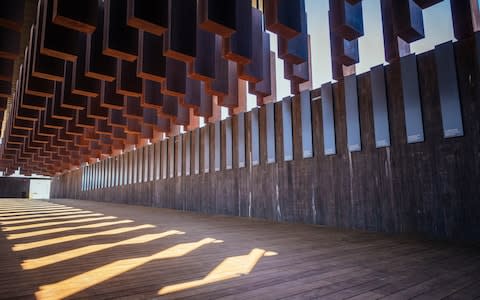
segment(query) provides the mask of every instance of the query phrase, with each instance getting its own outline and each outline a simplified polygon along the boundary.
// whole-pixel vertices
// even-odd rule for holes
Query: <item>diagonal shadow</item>
[[[21,225],[30,224],[38,224],[38,222],[41,222],[57,220],[66,220],[78,218],[90,217],[103,216],[103,214],[99,213],[87,213],[83,214],[73,215],[47,217],[30,219],[26,219],[7,221],[0,222],[0,225],[9,226],[23,224]]]
[[[59,227],[26,232],[22,233],[12,233],[7,235],[7,239],[12,240],[24,239],[27,238],[59,233],[63,233],[76,230],[89,229],[94,229],[104,227],[108,227],[113,225],[124,224],[132,223],[132,220],[115,220],[117,221],[104,222],[100,222],[92,224],[73,226]]]
[[[41,218],[56,217],[60,216],[77,215],[81,214],[92,213],[91,211],[86,211],[82,210],[78,209],[80,210],[70,211],[57,212],[45,214],[34,214],[18,216],[13,216],[0,218],[0,222],[3,224],[6,221],[15,221],[26,220],[26,219],[35,221],[34,220],[37,218]]]
[[[29,217],[33,215],[48,215],[54,213],[71,212],[76,211],[80,211],[80,209],[70,208],[66,208],[64,209],[52,209],[40,211],[41,210],[35,210],[29,209],[31,210],[17,211],[14,212],[10,211],[8,212],[6,211],[0,214],[0,222],[4,219],[8,220],[8,218],[13,218],[15,217],[20,219],[21,218],[25,218]]]
[[[112,216],[103,216],[105,217],[90,218],[78,219],[63,221],[49,222],[39,223],[24,225],[12,226],[8,226],[2,227],[2,231],[7,232],[11,232],[15,231],[16,233],[20,232],[24,232],[27,230],[40,228],[51,227],[61,225],[76,224],[81,223],[98,222],[96,221],[109,220],[116,219],[116,217]]]

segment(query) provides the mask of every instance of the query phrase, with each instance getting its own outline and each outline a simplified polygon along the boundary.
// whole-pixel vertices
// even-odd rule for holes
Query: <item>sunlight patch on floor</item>
[[[35,296],[39,299],[49,299],[53,298],[62,299],[70,296],[122,274],[126,272],[139,267],[155,260],[174,258],[183,256],[205,245],[216,242],[214,238],[206,238],[196,242],[188,243],[181,243],[149,256],[136,258],[118,260],[103,266],[53,284],[41,286]]]
[[[8,232],[7,239],[12,240],[38,237],[39,240],[13,244],[12,251],[21,251],[41,248],[91,238],[106,236],[119,236],[123,234],[145,229],[158,228],[151,224],[133,225],[134,220],[124,219],[74,208],[68,206],[60,207],[39,204],[37,209],[26,204],[24,210],[18,205],[18,211],[0,207],[0,222],[3,231]],[[80,274],[65,276],[63,280],[40,286],[35,294],[37,299],[62,299],[67,298],[150,263],[157,261],[179,258],[187,256],[196,250],[210,244],[223,244],[223,240],[208,237],[192,242],[175,243],[171,246],[160,246],[162,250],[151,255],[131,258],[125,258],[122,251],[127,248],[116,249],[118,255],[113,262],[98,261],[105,265],[88,270]],[[277,255],[277,253],[258,248],[247,248],[244,255],[230,256],[224,252],[219,259],[220,263],[210,271],[206,270],[204,278],[164,286],[159,290],[160,286],[153,287],[153,293],[164,295],[236,278],[250,274],[262,258]],[[87,255],[96,255],[101,251],[105,251],[117,247],[137,245],[136,251],[140,251],[148,243],[171,236],[184,235],[183,231],[173,229],[155,233],[140,233],[135,237],[113,242],[96,243],[92,242],[88,245],[59,252],[56,247],[48,248],[47,252],[52,251],[42,257],[32,258],[23,258],[21,266],[24,271],[42,270],[41,268],[80,258],[88,260]],[[47,234],[68,233],[69,235],[52,238]],[[93,230],[89,233],[72,234],[74,230]],[[118,228],[104,230],[108,226],[118,226]],[[209,255],[217,255],[214,248]],[[82,263],[83,259],[71,263]],[[88,224],[80,223],[93,222]]]
[[[229,257],[225,259],[206,276],[201,279],[177,284],[166,286],[158,291],[158,295],[163,295],[197,287],[222,281],[250,274],[256,265],[263,256],[271,256],[276,255],[276,253],[267,251],[263,249],[254,248],[249,253],[245,255]]]

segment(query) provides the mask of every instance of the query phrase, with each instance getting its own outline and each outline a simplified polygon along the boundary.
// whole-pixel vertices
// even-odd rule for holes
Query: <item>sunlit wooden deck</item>
[[[472,299],[480,297],[480,252],[478,248],[375,234],[336,230],[312,226],[272,223],[241,218],[202,215],[161,209],[83,201],[57,200],[51,202],[7,199],[0,199],[0,298],[36,298],[41,299],[82,298],[95,299],[114,298],[149,299],[154,297],[209,299],[221,298],[254,299],[304,298],[309,299],[340,299],[344,298],[367,299],[383,298],[404,299],[415,297],[430,299],[449,297],[453,299]]]

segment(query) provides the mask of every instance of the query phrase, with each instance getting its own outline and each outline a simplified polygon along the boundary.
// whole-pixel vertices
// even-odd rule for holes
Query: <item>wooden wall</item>
[[[277,221],[298,222],[375,231],[421,234],[429,237],[462,240],[480,240],[480,94],[479,49],[475,47],[475,41],[470,39],[454,43],[457,73],[465,136],[445,139],[443,133],[434,51],[418,55],[417,59],[425,141],[408,145],[406,136],[400,64],[395,61],[385,68],[391,143],[389,147],[375,148],[370,73],[358,75],[358,97],[362,146],[360,152],[349,152],[347,148],[345,103],[343,81],[333,84],[336,148],[336,155],[325,156],[323,149],[322,107],[318,89],[311,92],[312,98],[311,106],[314,156],[310,158],[302,158],[301,126],[299,96],[292,100],[294,160],[283,161],[283,148],[281,102],[275,102],[276,162],[267,164],[265,106],[259,110],[260,144],[260,165],[251,165],[251,127],[245,125],[246,167],[238,168],[238,155],[233,151],[233,168],[227,170],[223,153],[220,171],[214,172],[214,124],[207,125],[210,131],[210,173],[204,173],[202,152],[200,155],[200,174],[195,175],[193,161],[191,175],[170,178],[90,190],[82,189],[82,169],[63,174],[52,181],[52,197],[84,199],[188,210],[212,214],[222,214],[263,218]],[[237,117],[233,117],[233,150],[237,147]],[[249,124],[252,112],[245,113],[245,124]],[[223,120],[221,140],[225,137],[225,125]],[[226,146],[222,142],[222,154]]]

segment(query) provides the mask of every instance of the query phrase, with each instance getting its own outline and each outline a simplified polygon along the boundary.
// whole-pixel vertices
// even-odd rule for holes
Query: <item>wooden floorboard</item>
[[[0,199],[0,299],[149,299],[153,298],[180,299],[409,299],[475,299],[480,297],[480,247],[425,240],[412,237],[334,229],[319,226],[279,223],[237,217],[213,216],[164,209],[64,199],[46,201],[17,199]]]

